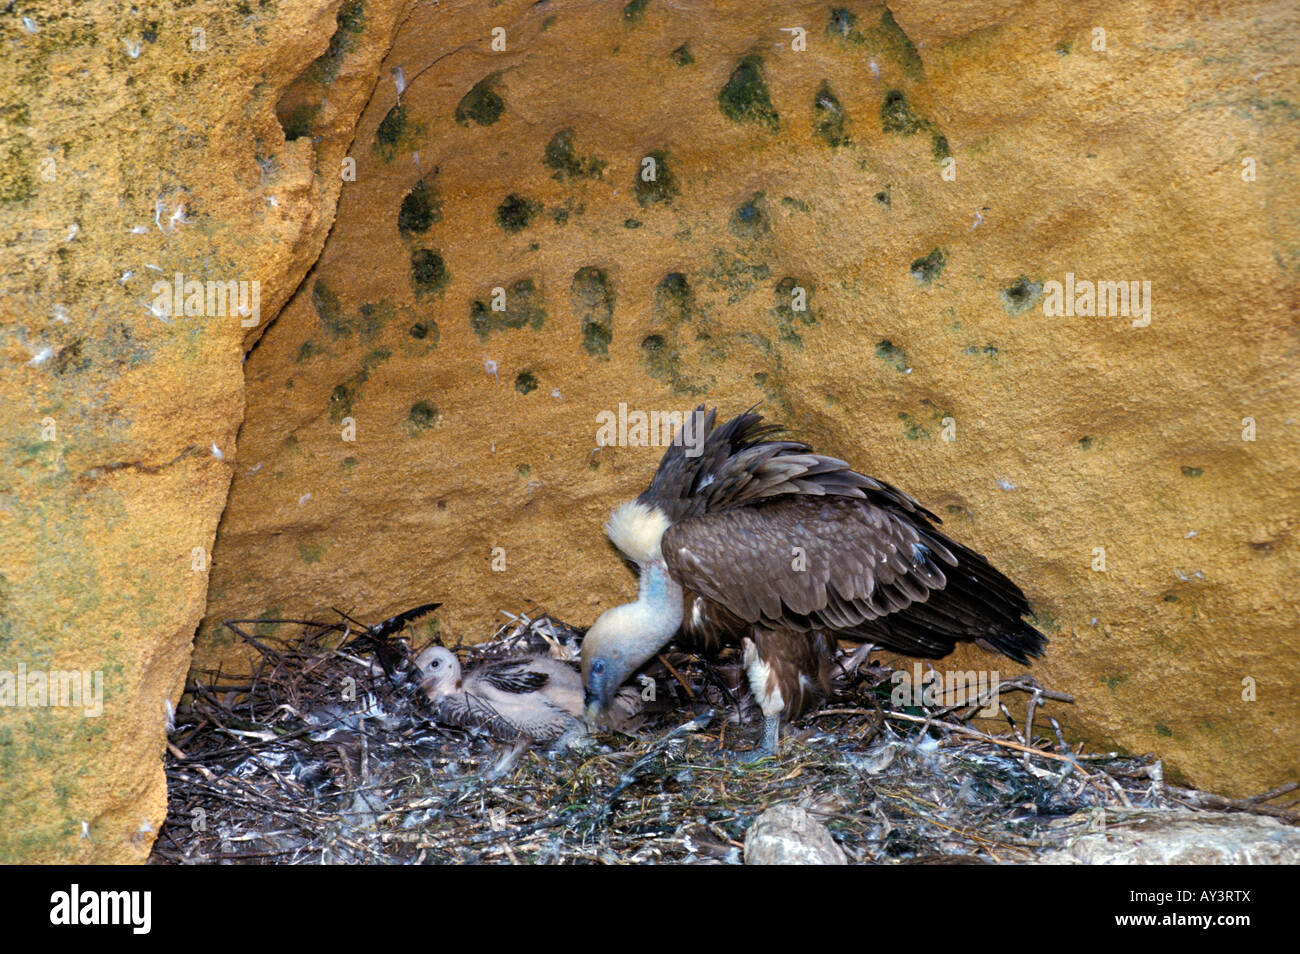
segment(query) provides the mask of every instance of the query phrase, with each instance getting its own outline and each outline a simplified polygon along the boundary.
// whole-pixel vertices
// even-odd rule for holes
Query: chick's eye
[[[441,665],[441,661],[433,661],[430,665],[430,669],[438,669]]]

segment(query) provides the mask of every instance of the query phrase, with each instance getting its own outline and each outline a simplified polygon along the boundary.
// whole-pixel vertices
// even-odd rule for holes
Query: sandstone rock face
[[[1297,263],[1295,6],[1280,0],[1209,9],[1195,2],[740,3],[406,4],[388,0],[300,0],[230,6],[200,1],[160,13],[96,12],[59,2],[7,12],[0,69],[0,343],[5,463],[0,470],[0,672],[102,672],[103,716],[50,707],[0,708],[0,859],[117,861],[143,857],[162,811],[163,701],[176,699],[206,592],[196,664],[239,663],[224,617],[325,614],[331,605],[375,616],[442,598],[441,626],[470,639],[488,634],[502,610],[543,608],[581,623],[635,587],[599,530],[609,506],[643,489],[662,448],[597,445],[597,412],[719,405],[727,414],[756,403],[818,447],[908,489],[1023,585],[1053,643],[1037,674],[1079,698],[1066,729],[1096,746],[1160,750],[1173,775],[1236,795],[1268,788],[1298,775],[1297,682]],[[164,315],[153,282],[181,273],[183,281],[260,283],[259,315]],[[1048,314],[1053,286],[1068,281],[1137,282],[1150,315]],[[991,665],[972,652],[952,668]]]
[[[4,14],[0,80],[0,338],[3,456],[0,483],[0,861],[124,862],[145,858],[166,807],[161,758],[167,707],[179,698],[206,595],[212,543],[227,495],[244,404],[242,358],[315,260],[333,217],[342,159],[405,4],[378,0],[321,0],[237,5],[201,1],[139,10],[72,3],[19,4]],[[183,297],[177,308],[153,284],[179,275]],[[85,696],[61,674],[89,673]]]
[[[1173,776],[1235,794],[1258,791],[1297,776],[1300,745],[1292,693],[1300,677],[1296,595],[1297,209],[1285,194],[1297,171],[1293,5],[1275,1],[1212,10],[1194,2],[1126,3],[666,4],[642,0],[627,5],[503,3],[481,12],[428,5],[412,11],[380,72],[403,71],[405,94],[382,83],[358,125],[356,181],[345,184],[335,227],[316,266],[247,362],[248,405],[197,664],[238,656],[219,620],[236,616],[326,614],[332,605],[378,617],[428,599],[443,599],[442,628],[472,641],[492,632],[502,610],[545,609],[581,624],[635,588],[600,529],[609,508],[643,489],[662,450],[643,446],[597,447],[598,411],[682,409],[707,400],[731,414],[755,403],[817,447],[906,488],[1023,585],[1052,644],[1036,674],[1078,697],[1066,727],[1093,746],[1160,751]],[[1139,282],[1129,314],[1054,314],[1052,284]],[[952,668],[1015,668],[971,651]]]

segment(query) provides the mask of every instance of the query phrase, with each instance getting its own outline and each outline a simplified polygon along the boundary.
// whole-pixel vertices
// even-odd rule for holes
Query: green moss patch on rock
[[[736,304],[754,292],[770,275],[770,268],[766,263],[749,261],[720,248],[714,248],[711,264],[701,272],[712,289],[723,293],[729,306]]]
[[[730,231],[739,238],[750,240],[759,239],[770,231],[771,224],[763,192],[757,192],[748,200],[733,210],[729,220]]]
[[[398,220],[398,231],[405,237],[423,233],[442,219],[442,205],[435,188],[427,183],[426,178],[421,178],[404,198],[399,209]]]
[[[887,339],[883,339],[876,345],[876,356],[882,360],[890,364],[901,373],[905,373],[909,370],[906,357],[905,351]]]
[[[439,417],[439,412],[433,404],[426,400],[420,400],[410,407],[406,421],[406,431],[413,436],[430,429],[436,424]]]
[[[754,124],[774,131],[779,126],[779,116],[771,101],[764,76],[762,57],[757,54],[750,54],[740,60],[727,82],[719,92],[718,100],[722,113],[734,122]]]
[[[583,348],[592,356],[607,359],[609,346],[612,342],[615,295],[611,284],[605,271],[595,266],[586,266],[575,272],[571,286],[571,305],[581,324]]]
[[[833,148],[849,144],[849,140],[846,133],[846,119],[843,107],[840,101],[831,90],[828,82],[823,81],[814,98],[813,107],[813,134]]]
[[[351,334],[353,330],[349,318],[344,315],[339,298],[329,287],[323,278],[318,278],[313,284],[311,298],[314,309],[323,327],[329,330],[336,338]]]
[[[365,0],[343,0],[336,15],[336,27],[326,51],[311,64],[301,79],[318,84],[327,84],[333,80],[343,62],[356,46],[357,40],[365,27]]]
[[[332,423],[339,424],[344,418],[352,415],[355,392],[352,386],[347,383],[341,383],[332,390],[329,402],[329,416]]]
[[[886,94],[881,107],[882,130],[887,133],[912,135],[924,128],[924,119],[913,111],[905,94],[900,90],[891,90]]]
[[[389,110],[376,128],[374,147],[386,162],[391,162],[399,151],[412,148],[422,133],[422,125],[410,119],[405,104],[399,100]]]
[[[887,48],[892,56],[900,65],[908,77],[915,80],[924,80],[924,68],[918,49],[899,25],[887,5],[882,12],[879,30]]]
[[[638,24],[644,17],[649,0],[631,0],[623,7],[623,17],[626,22],[630,24]]]
[[[524,277],[503,290],[503,295],[491,294],[486,301],[479,299],[472,302],[470,309],[470,326],[477,336],[485,340],[494,331],[516,329],[528,326],[536,330],[540,329],[545,321],[544,295],[531,278]],[[499,301],[503,306],[499,309],[493,309],[493,303]]]
[[[638,202],[642,207],[669,202],[679,194],[680,188],[676,178],[669,165],[666,151],[661,149],[648,154],[637,167],[634,192]]]
[[[415,295],[417,299],[441,292],[449,282],[449,274],[442,255],[436,250],[420,248],[412,251],[410,273]]]
[[[0,204],[23,202],[36,194],[35,177],[36,162],[33,142],[26,134],[16,133],[0,144]]]
[[[497,224],[504,230],[511,233],[522,231],[542,209],[541,204],[517,194],[511,194],[504,199],[497,209],[496,214]]]
[[[843,7],[831,9],[825,33],[830,36],[841,38],[854,46],[874,52],[896,63],[905,75],[911,80],[920,81],[924,79],[924,67],[917,47],[897,22],[890,10],[886,5],[877,24],[863,28],[859,26],[859,17],[849,9]]]
[[[882,132],[908,136],[921,132],[927,132],[932,138],[932,154],[935,159],[944,159],[950,155],[950,147],[946,138],[939,130],[935,124],[912,108],[905,94],[900,90],[894,89],[887,93],[881,107]]]
[[[408,336],[416,342],[421,342],[431,347],[436,347],[440,337],[440,330],[436,321],[431,318],[421,318],[410,324],[407,330]]]
[[[472,123],[481,126],[489,126],[497,122],[504,111],[504,100],[497,91],[499,74],[494,73],[477,82],[459,102],[455,110],[455,121],[462,126],[468,126]]]
[[[926,255],[913,261],[910,267],[910,274],[917,284],[924,285],[930,284],[941,274],[947,263],[947,255],[944,249],[936,248]]]
[[[999,291],[999,295],[1005,310],[1012,316],[1022,314],[1041,301],[1043,293],[1043,283],[1035,282],[1022,275],[1008,286]]]
[[[574,133],[572,129],[567,128],[556,132],[546,144],[543,156],[543,163],[554,171],[553,178],[561,180],[582,178],[597,179],[601,178],[606,164],[603,160],[592,156],[583,156],[578,153],[574,144]]]
[[[819,316],[812,307],[812,299],[813,289],[811,281],[788,276],[775,283],[774,289],[775,303],[772,311],[777,323],[779,341],[800,348],[803,343],[802,338],[796,329],[799,325],[812,325],[818,321]]]

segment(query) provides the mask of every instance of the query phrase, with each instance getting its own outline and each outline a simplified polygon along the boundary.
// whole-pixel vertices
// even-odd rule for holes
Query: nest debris
[[[1071,700],[1025,676],[1001,682],[999,699],[1017,695],[1026,701],[1015,716],[1002,700],[999,720],[976,717],[985,700],[963,706],[890,706],[893,669],[869,661],[863,650],[841,654],[833,693],[821,709],[786,726],[779,757],[747,766],[726,760],[717,751],[752,735],[762,721],[746,689],[738,653],[711,659],[667,651],[644,671],[662,691],[642,704],[635,736],[596,734],[585,747],[564,749],[498,741],[482,733],[441,726],[409,675],[414,651],[397,633],[422,607],[367,629],[346,617],[338,623],[264,620],[297,630],[288,637],[255,636],[229,623],[261,656],[250,675],[205,674],[188,685],[167,748],[168,814],[149,861],[159,864],[558,863],[739,863],[747,830],[758,813],[775,804],[795,800],[824,822],[851,861],[874,863],[994,863],[1031,861],[1133,808],[1251,811],[1300,822],[1293,810],[1270,803],[1296,786],[1237,801],[1168,784],[1156,757],[1084,753],[1071,747],[1046,706]],[[576,659],[582,632],[547,616],[517,618],[462,655],[467,664],[524,650]]]

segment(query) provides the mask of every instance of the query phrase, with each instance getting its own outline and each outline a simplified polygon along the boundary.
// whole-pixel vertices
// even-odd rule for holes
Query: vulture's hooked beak
[[[618,685],[611,671],[609,663],[604,659],[597,659],[591,664],[584,680],[584,714],[591,724],[598,727],[608,727],[610,706]]]
[[[584,713],[588,722],[595,726],[604,727],[608,724],[608,700],[603,698],[601,694],[594,692],[591,686],[587,685],[584,689]]]

